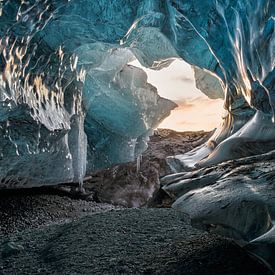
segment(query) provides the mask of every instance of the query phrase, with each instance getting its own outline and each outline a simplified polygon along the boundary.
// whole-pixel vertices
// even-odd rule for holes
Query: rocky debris
[[[232,274],[236,275],[241,274],[271,274],[265,266],[251,258],[245,251],[231,241],[218,236],[209,234],[193,228],[179,218],[178,213],[172,209],[127,209],[119,211],[111,211],[100,213],[63,225],[56,225],[34,230],[26,230],[9,237],[11,241],[26,248],[18,254],[12,254],[4,258],[0,258],[0,273],[7,274],[140,274]],[[0,238],[0,248],[3,252],[3,242]]]
[[[93,173],[89,179],[85,181],[84,186],[87,192],[93,192],[97,201],[110,203],[127,207],[140,207],[148,205],[162,205],[171,206],[171,200],[160,190],[159,177],[163,176],[171,171],[165,160],[168,155],[181,154],[190,150],[206,141],[210,134],[204,131],[194,132],[177,132],[167,129],[157,129],[148,143],[148,148],[144,153],[141,158],[134,162],[117,165],[113,167]]]
[[[171,173],[171,168],[167,165],[166,158],[167,157],[172,155],[183,154],[199,146],[207,141],[210,137],[213,134],[214,130],[210,132],[200,131],[194,132],[190,131],[182,132],[178,132],[168,129],[157,129],[154,134],[154,135],[150,137],[150,141],[148,143],[148,148],[143,155],[143,159],[146,160],[146,156],[154,166],[155,164],[158,169],[160,177],[162,177],[170,173]]]
[[[123,164],[101,171],[94,175],[93,175],[91,179],[85,182],[85,188],[87,192],[93,192],[97,201],[102,202],[106,202],[117,205],[121,205],[127,207],[139,207],[146,206],[160,188],[158,170],[153,166],[148,165],[145,170],[142,165],[140,170],[137,170],[137,163],[126,163],[128,164]]]

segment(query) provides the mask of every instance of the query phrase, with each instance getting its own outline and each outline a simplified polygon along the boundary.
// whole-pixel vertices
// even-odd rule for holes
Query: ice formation
[[[170,112],[176,105],[172,102],[158,96],[156,88],[149,84],[145,72],[127,64],[136,57],[130,48],[120,46],[119,42],[124,36],[132,23],[132,17],[138,5],[127,4],[124,11],[124,0],[110,5],[108,1],[3,1],[0,20],[1,46],[0,50],[1,58],[0,95],[1,104],[0,115],[1,121],[0,170],[1,188],[26,187],[55,184],[64,182],[77,181],[81,182],[87,171],[135,159],[146,147],[146,142],[151,132]]]
[[[169,161],[175,172],[183,167],[206,166],[230,159],[268,151],[273,147],[274,128],[272,121],[274,117],[274,1],[269,0],[255,1],[250,0],[240,1],[170,1],[150,0],[138,1],[120,0],[74,1],[59,0],[51,1],[2,1],[0,22],[1,42],[1,168],[0,175],[3,187],[46,184],[82,179],[87,167],[88,171],[136,158],[146,147],[146,141],[151,131],[169,112],[175,105],[157,95],[156,89],[146,82],[146,73],[127,64],[136,57],[144,66],[159,69],[170,64],[174,58],[182,58],[194,66],[198,87],[210,97],[224,97],[226,113],[222,126],[205,146],[188,155],[171,157]]]

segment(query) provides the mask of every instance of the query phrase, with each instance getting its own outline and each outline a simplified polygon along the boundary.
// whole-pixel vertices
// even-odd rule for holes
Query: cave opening
[[[179,106],[170,112],[172,113],[162,121],[158,127],[161,129],[169,129],[180,132],[187,131],[211,131],[220,125],[224,110],[222,98],[210,98],[197,87],[193,67],[182,59],[176,59],[167,67],[163,68],[160,70],[155,70],[143,67],[137,59],[129,64],[141,68],[146,72],[148,79],[148,83],[149,83],[156,87],[160,96],[168,99],[176,103]]]

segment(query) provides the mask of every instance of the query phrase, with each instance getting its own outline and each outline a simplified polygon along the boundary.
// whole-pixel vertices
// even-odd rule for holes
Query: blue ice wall
[[[145,66],[158,70],[169,65],[174,58],[182,58],[192,65],[210,72],[219,79],[224,92],[225,106],[231,118],[227,126],[229,135],[243,126],[256,111],[261,111],[272,119],[274,106],[274,15],[275,5],[273,0],[232,0],[228,1],[170,0],[115,0],[70,0],[43,0],[25,2],[4,0],[1,7],[0,26],[0,132],[0,175],[2,187],[33,186],[48,184],[54,184],[65,181],[81,181],[86,172],[118,163],[132,160],[145,150],[148,137],[153,129],[167,116],[175,104],[158,96],[156,88],[148,83],[146,74],[140,69],[130,66],[129,62],[136,58]]]

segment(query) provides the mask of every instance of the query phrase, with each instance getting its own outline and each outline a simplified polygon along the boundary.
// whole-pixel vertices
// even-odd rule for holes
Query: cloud
[[[194,98],[175,101],[180,106],[172,111],[170,116],[160,125],[160,128],[167,128],[172,129],[178,131],[190,131],[207,130],[211,130],[218,126],[221,122],[222,100],[211,100],[205,96],[201,96],[194,99]]]
[[[181,126],[184,125],[194,125],[194,123],[189,121],[182,121],[177,124]]]
[[[190,100],[183,99],[179,100],[174,100],[174,101],[178,106],[177,110],[178,109],[189,109],[194,107],[196,105]]]
[[[194,83],[194,78],[183,76],[176,76],[178,77],[173,77],[172,80],[177,81],[181,81],[187,83]]]
[[[214,104],[215,106],[216,102],[213,100],[208,99],[210,98],[204,97],[198,97],[194,98],[186,99],[174,100],[174,102],[178,105],[178,109],[185,109],[196,108],[203,105],[204,107],[210,104]]]

